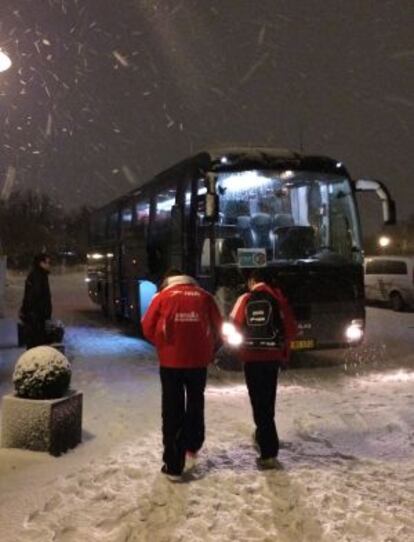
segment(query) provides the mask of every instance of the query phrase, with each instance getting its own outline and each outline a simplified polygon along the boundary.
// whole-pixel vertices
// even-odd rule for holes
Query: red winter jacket
[[[234,352],[241,362],[267,361],[279,361],[283,364],[288,363],[290,356],[290,343],[295,338],[297,331],[297,325],[291,308],[287,300],[278,288],[274,288],[262,282],[257,284],[251,289],[257,291],[265,291],[272,295],[277,301],[280,307],[284,326],[285,341],[282,349],[251,349],[243,348],[243,344]],[[241,328],[245,322],[245,308],[251,293],[246,293],[239,297],[234,306],[230,316],[236,325]]]
[[[164,367],[181,368],[200,368],[205,367],[214,360],[215,348],[218,344],[221,330],[222,318],[212,295],[204,290],[188,275],[170,277],[167,281],[167,286],[155,295],[147,311],[141,321],[144,335],[157,349],[160,365]]]

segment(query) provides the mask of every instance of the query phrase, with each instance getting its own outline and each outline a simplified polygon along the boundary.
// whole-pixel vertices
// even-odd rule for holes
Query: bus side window
[[[121,212],[121,230],[123,234],[126,233],[131,230],[133,218],[133,213],[131,205],[128,205],[123,208]]]
[[[149,223],[150,211],[150,204],[148,200],[140,200],[135,205],[135,226],[139,229],[145,231]]]
[[[196,214],[197,220],[199,224],[203,223],[205,212],[205,197],[207,190],[204,184],[204,179],[198,179],[194,189],[195,191],[193,195],[192,186],[189,184],[186,189],[184,194],[185,216],[188,221],[191,215],[192,209],[194,209]]]
[[[155,198],[155,211],[151,223],[148,247],[148,257],[151,275],[162,275],[166,270],[170,264],[171,254],[171,211],[176,202],[176,187],[169,187],[160,191]]]
[[[170,188],[161,192],[156,196],[155,219],[155,225],[159,226],[167,221],[171,218],[171,208],[175,205],[176,189],[174,188]]]
[[[119,229],[119,213],[120,212],[116,211],[111,213],[108,217],[107,230],[108,238],[111,239],[118,237]]]

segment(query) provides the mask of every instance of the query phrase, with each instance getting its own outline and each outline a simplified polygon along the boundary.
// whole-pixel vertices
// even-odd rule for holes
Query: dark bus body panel
[[[363,283],[363,276],[359,266],[344,266],[339,268],[309,269],[301,272],[300,276],[293,274],[285,276],[281,273],[277,279],[292,305],[299,327],[298,340],[307,339],[311,340],[312,348],[333,348],[337,346],[343,346],[345,342],[345,331],[353,319],[365,321],[365,309]]]
[[[341,266],[332,268],[324,266],[311,267],[302,265],[296,267],[269,267],[263,270],[269,282],[280,287],[288,299],[292,307],[299,326],[298,341],[309,341],[301,346],[300,350],[343,347],[345,342],[344,331],[352,320],[365,320],[365,305],[363,275],[361,267],[357,265]],[[204,277],[203,283],[206,288],[219,293],[218,300],[225,314],[229,313],[237,297],[246,291],[245,286],[249,270],[246,269],[236,275],[226,270],[217,277],[217,286],[212,288],[210,282]]]

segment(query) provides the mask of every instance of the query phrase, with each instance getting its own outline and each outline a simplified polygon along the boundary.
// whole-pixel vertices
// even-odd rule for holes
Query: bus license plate
[[[315,340],[313,339],[303,339],[299,340],[295,340],[291,342],[291,349],[294,350],[298,350],[311,349],[315,348]]]

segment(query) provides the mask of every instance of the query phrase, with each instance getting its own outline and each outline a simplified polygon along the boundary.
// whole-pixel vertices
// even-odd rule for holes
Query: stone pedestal
[[[64,397],[57,399],[39,400],[22,398],[12,395],[4,395],[2,407],[2,421],[1,446],[7,448],[20,448],[38,451],[46,451],[54,456],[58,456],[62,453],[74,447],[81,442],[82,422],[82,392],[70,390]]]

